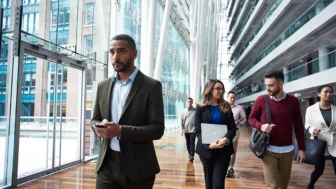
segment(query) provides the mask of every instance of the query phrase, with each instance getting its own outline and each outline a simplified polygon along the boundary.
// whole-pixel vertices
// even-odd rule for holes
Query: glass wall
[[[165,113],[165,128],[166,126],[165,135],[173,131],[179,127],[180,121],[180,115],[182,111],[186,106],[186,101],[190,94],[189,87],[190,82],[189,79],[190,68],[189,51],[189,46],[185,43],[183,38],[180,35],[177,30],[171,22],[169,22],[166,40],[165,52],[162,67],[161,81],[163,86],[164,111]],[[156,42],[156,46],[155,57],[156,57],[158,46],[158,42],[160,35],[160,31],[162,23],[163,13],[164,9],[162,4],[158,3],[158,7],[156,25],[156,37],[155,35]]]
[[[13,168],[12,159],[7,158],[12,156],[12,152],[14,148],[10,143],[14,143],[14,130],[10,126],[11,121],[10,116],[8,100],[9,100],[8,95],[11,90],[11,85],[8,84],[10,79],[12,75],[8,68],[8,64],[11,57],[9,51],[9,47],[13,45],[12,41],[5,37],[4,33],[11,29],[10,22],[10,16],[11,0],[1,0],[0,10],[1,28],[0,26],[1,31],[0,50],[0,188],[3,186],[10,185],[12,177],[11,172]]]
[[[3,38],[4,42],[0,42],[1,49],[0,64],[0,187],[6,185],[10,184],[11,180],[11,176],[8,170],[11,170],[12,168],[11,160],[8,160],[9,152],[13,151],[13,146],[8,144],[11,142],[14,142],[14,136],[12,131],[9,126],[10,121],[9,117],[10,115],[8,111],[8,103],[6,103],[8,100],[7,94],[9,93],[11,85],[8,85],[8,81],[12,74],[7,71],[8,58],[7,46],[12,42],[6,38]]]
[[[92,86],[107,76],[107,64],[106,53],[108,48],[110,24],[109,19],[102,19],[110,15],[110,1],[96,3],[94,0],[47,0],[43,1],[37,0],[0,0],[3,12],[2,23],[2,34],[0,65],[0,160],[0,187],[11,184],[13,171],[18,175],[16,179],[24,181],[30,175],[49,170],[53,167],[61,167],[72,162],[79,161],[84,153],[88,156],[98,152],[94,151],[95,147],[100,145],[99,141],[90,129],[90,125],[87,121],[88,130],[81,123],[82,118],[80,102],[86,95],[88,100],[85,113],[86,120],[91,120],[92,100]],[[58,64],[62,68],[56,68],[56,64],[27,54],[22,57],[23,63],[22,78],[21,82],[22,88],[21,99],[19,103],[21,107],[21,118],[17,125],[20,134],[16,136],[12,135],[16,129],[15,125],[11,126],[7,119],[8,113],[8,90],[11,74],[9,70],[12,57],[13,45],[8,44],[13,36],[15,8],[17,5],[22,5],[22,17],[21,36],[24,41],[34,44],[36,48],[47,49],[57,53],[83,62],[88,65],[87,77],[87,94],[83,95],[81,89],[82,79],[72,67],[63,66]],[[19,153],[16,171],[12,167],[15,155],[9,152]],[[83,138],[80,133],[85,129],[85,149],[82,149]],[[20,142],[17,150],[13,150],[16,140]],[[95,19],[100,20],[95,23]],[[101,47],[105,47],[102,51]]]
[[[22,95],[29,94],[31,98],[21,98],[22,115],[20,121],[19,155],[18,166],[18,178],[22,178],[39,172],[48,170],[76,161],[80,161],[81,148],[80,148],[81,100],[82,93],[81,86],[82,84],[78,82],[67,82],[76,79],[81,81],[82,75],[82,71],[66,66],[60,65],[31,56],[25,55],[28,58],[35,59],[37,62],[38,71],[34,80],[30,78],[30,74],[25,67],[22,85]],[[29,90],[33,87],[27,87],[27,83],[34,86],[34,90]],[[41,72],[45,68],[46,73],[44,78]],[[38,100],[45,99],[45,101]]]

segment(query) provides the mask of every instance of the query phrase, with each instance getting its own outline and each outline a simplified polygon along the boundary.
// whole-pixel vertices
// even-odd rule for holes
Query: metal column
[[[13,145],[14,149],[14,152],[17,152],[19,148],[20,119],[21,113],[21,102],[20,102],[22,91],[21,93],[22,88],[23,68],[23,59],[19,57],[23,57],[23,53],[20,49],[21,43],[21,37],[22,15],[22,10],[23,10],[21,5],[15,7],[13,23],[14,28],[13,36],[12,57],[9,70],[11,74],[9,84],[11,87],[9,93],[10,98],[9,111],[10,116],[9,123],[10,128],[14,128],[14,130],[10,131],[14,137],[14,141],[8,143]],[[12,173],[13,171],[12,178],[12,186],[17,187],[18,165],[18,153],[14,153],[13,162]],[[7,169],[10,173],[10,167],[7,167]]]
[[[3,25],[3,21],[2,23],[3,19],[3,9],[1,6],[0,11],[0,29],[2,32]],[[0,54],[1,56],[1,52],[2,40],[2,33],[1,31],[0,38]]]

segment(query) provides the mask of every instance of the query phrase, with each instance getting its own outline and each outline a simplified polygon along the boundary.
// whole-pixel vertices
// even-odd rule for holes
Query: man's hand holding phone
[[[109,121],[105,119],[99,124],[94,125],[96,133],[99,137],[104,138],[110,138],[118,136],[122,135],[121,134],[121,129],[119,124],[112,122],[107,122]]]
[[[94,127],[101,128],[108,128],[106,127],[105,126],[101,124],[97,124],[93,126],[96,126]]]

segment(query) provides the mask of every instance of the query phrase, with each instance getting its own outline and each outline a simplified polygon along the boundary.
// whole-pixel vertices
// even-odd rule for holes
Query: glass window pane
[[[93,25],[94,23],[94,3],[86,3],[85,6],[85,25]]]
[[[3,41],[0,43],[1,47],[0,71],[0,188],[5,185],[10,185],[12,180],[11,177],[12,172],[7,170],[11,170],[13,165],[12,160],[8,157],[12,157],[13,148],[8,148],[13,145],[8,145],[9,142],[13,144],[15,139],[12,131],[8,128],[14,128],[14,126],[10,125],[9,118],[9,112],[7,112],[9,106],[11,105],[9,101],[9,92],[7,86],[11,86],[6,82],[9,82],[9,78],[11,77],[11,73],[10,68],[8,65],[8,45],[12,46],[12,41],[3,38]]]
[[[86,56],[92,57],[90,56],[92,56],[93,42],[93,35],[91,34],[89,35],[84,35],[84,43],[83,52],[85,53],[82,53]]]
[[[23,17],[22,29],[23,31],[27,31],[28,23],[28,14],[24,14]]]

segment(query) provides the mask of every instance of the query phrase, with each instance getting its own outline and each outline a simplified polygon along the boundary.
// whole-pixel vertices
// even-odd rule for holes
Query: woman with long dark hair
[[[202,95],[203,99],[201,102],[197,103],[195,119],[195,130],[198,140],[196,148],[196,152],[199,156],[202,162],[206,185],[206,189],[221,189],[225,188],[225,179],[230,160],[230,158],[234,151],[233,146],[231,142],[235,135],[236,131],[236,127],[233,115],[230,104],[224,100],[223,96],[225,92],[224,84],[220,81],[211,79],[205,84],[204,90]],[[202,139],[202,132],[201,123],[210,123],[215,124],[226,125],[228,131],[224,137],[220,139],[214,141],[210,144],[203,144]]]
[[[336,107],[331,103],[331,99],[333,95],[333,88],[329,85],[323,85],[318,88],[318,92],[317,101],[313,106],[308,107],[306,114],[306,120],[305,124],[306,130],[309,126],[309,133],[311,134],[311,138],[317,137],[320,140],[327,141],[327,146],[325,152],[325,158],[317,165],[315,165],[315,168],[311,175],[310,181],[307,189],[313,189],[316,182],[323,173],[325,166],[325,161],[330,158],[333,164],[335,174],[336,176]]]

